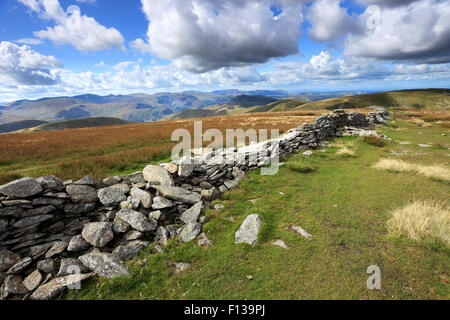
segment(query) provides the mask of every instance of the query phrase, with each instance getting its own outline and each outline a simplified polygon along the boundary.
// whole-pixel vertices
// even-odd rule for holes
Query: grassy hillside
[[[25,176],[39,176],[53,174],[65,179],[78,179],[86,175],[91,175],[99,178],[117,174],[129,173],[138,170],[142,170],[146,164],[169,156],[172,148],[177,142],[171,142],[171,134],[176,129],[186,129],[193,133],[193,119],[174,121],[162,121],[144,124],[140,123],[133,123],[116,126],[109,126],[55,131],[27,132],[19,134],[3,134],[0,139],[0,184]],[[298,111],[295,112],[260,113],[202,118],[204,131],[210,128],[217,128],[223,132],[227,129],[238,128],[270,129],[275,128],[283,132],[306,122],[313,121],[316,116],[324,111]]]
[[[49,122],[38,120],[25,120],[21,121],[17,121],[8,123],[0,124],[0,133],[6,133],[24,129],[35,127],[44,124],[48,123]]]
[[[416,89],[412,90],[405,90],[385,92],[367,94],[335,98],[306,103],[294,109],[297,110],[303,110],[310,109],[315,110],[326,109],[330,110],[345,107],[345,108],[360,107],[358,108],[376,105],[386,107],[401,107],[417,109],[446,109],[450,108],[450,89]]]
[[[65,121],[48,123],[42,124],[28,129],[20,130],[20,132],[35,132],[57,130],[72,129],[94,127],[107,126],[111,126],[122,125],[130,122],[115,118],[99,117],[93,117],[91,118],[86,118],[74,119]]]
[[[207,210],[209,221],[202,228],[214,245],[208,248],[198,247],[195,242],[183,243],[175,239],[169,241],[164,253],[156,253],[152,245],[128,264],[132,274],[131,278],[102,279],[94,278],[83,284],[81,290],[74,290],[64,297],[70,299],[319,299],[450,299],[449,282],[450,249],[444,243],[432,238],[421,241],[391,234],[388,227],[392,210],[405,207],[414,200],[434,200],[440,203],[449,197],[450,187],[448,182],[432,179],[414,172],[395,172],[376,169],[372,166],[381,159],[391,157],[422,165],[443,165],[448,167],[449,141],[442,133],[450,134],[450,130],[439,125],[423,126],[397,119],[393,124],[380,130],[393,139],[378,147],[359,138],[336,139],[334,145],[316,151],[308,158],[297,155],[289,157],[276,176],[263,176],[256,172],[250,173],[250,179],[242,181],[240,187],[225,195],[223,199],[214,201],[224,205],[223,211]],[[259,214],[262,220],[258,243],[253,247],[245,244],[234,245],[234,234],[246,216],[255,213]],[[369,276],[366,271],[372,264],[381,268],[381,290],[367,290],[366,283]],[[188,262],[191,266],[181,274],[173,275],[167,266],[167,262]],[[311,242],[285,228],[297,224],[313,235]],[[290,248],[283,249],[271,243],[282,238]],[[352,154],[338,152],[343,145],[352,150]],[[426,149],[417,144],[435,144]]]
[[[265,105],[255,105],[248,107],[243,107],[239,105],[233,104],[231,102],[227,104],[219,104],[196,110],[188,109],[176,114],[170,115],[164,118],[163,120],[176,120],[193,118],[202,117],[208,117],[226,115],[233,115],[254,113],[269,112],[279,112],[288,111],[293,109],[305,103],[295,99],[282,99],[269,103]]]

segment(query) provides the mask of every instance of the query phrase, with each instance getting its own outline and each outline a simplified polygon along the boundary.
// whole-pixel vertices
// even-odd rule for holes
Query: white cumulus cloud
[[[297,43],[300,36],[300,29],[303,18],[301,11],[303,1],[292,1],[248,0],[244,1],[232,0],[171,0],[163,1],[141,0],[143,11],[150,22],[147,33],[148,46],[140,39],[133,42],[132,46],[146,51],[150,50],[160,58],[171,59],[177,67],[196,72],[203,72],[224,67],[244,65],[252,63],[263,63],[274,57],[281,57],[294,54],[299,51]],[[278,4],[283,11],[276,17],[270,8],[274,3]]]
[[[19,46],[13,43],[6,41],[2,41],[0,44],[0,78],[8,80],[18,85],[49,85],[56,84],[59,80],[57,73],[52,72],[52,68],[61,68],[62,64],[53,56],[45,56],[33,50],[28,45]]]
[[[394,7],[381,7],[379,21],[373,28],[367,28],[363,34],[350,34],[347,39],[345,47],[345,54],[351,56],[365,57],[380,60],[387,60],[398,61],[402,60],[420,63],[443,63],[450,62],[450,6],[448,1],[430,0],[413,1],[409,5]],[[360,16],[362,22],[367,21],[372,13],[366,12]]]
[[[340,0],[316,0],[310,7],[306,16],[312,26],[309,31],[309,35],[315,40],[321,42],[331,42],[343,37],[349,33],[358,33],[360,29],[358,22],[347,13],[347,9],[340,6]]]
[[[36,12],[43,18],[55,21],[56,25],[53,27],[48,27],[44,30],[34,32],[35,36],[41,39],[48,39],[57,44],[70,44],[82,51],[96,51],[108,49],[112,47],[124,48],[124,39],[120,32],[114,28],[108,28],[98,23],[94,18],[82,15],[78,6],[74,5],[69,6],[65,12],[57,0],[18,0],[32,10]]]

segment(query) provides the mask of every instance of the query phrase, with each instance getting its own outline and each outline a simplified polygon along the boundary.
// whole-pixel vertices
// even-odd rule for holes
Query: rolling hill
[[[19,121],[2,124],[0,124],[0,133],[6,133],[13,132],[19,130],[35,127],[47,123],[46,121],[34,120],[26,120],[22,121]]]
[[[424,109],[437,110],[450,108],[450,89],[413,89],[411,90],[404,90],[383,92],[349,96],[328,99],[306,103],[293,109],[296,110],[305,110],[310,109],[315,110],[326,109],[331,110],[341,108],[345,109],[366,107],[376,105],[389,108],[392,107],[400,107],[418,109]]]
[[[195,110],[191,109],[186,109],[179,113],[170,115],[162,119],[165,120],[176,120],[193,118],[206,117],[229,115],[233,115],[250,113],[271,112],[288,111],[306,103],[301,101],[293,99],[283,99],[279,100],[268,97],[254,96],[237,96],[228,103],[226,104],[219,104]]]
[[[118,125],[129,124],[130,122],[115,118],[105,117],[93,117],[91,118],[84,118],[74,119],[58,122],[45,123],[43,124],[17,131],[18,132],[36,132],[56,130],[72,129],[93,127],[108,126],[114,126]]]
[[[213,105],[230,102],[236,97],[243,96],[237,99],[238,104],[246,105],[251,104],[244,96],[248,92],[237,90],[225,90],[210,93],[206,92],[188,91],[171,93],[167,92],[156,93],[152,95],[141,93],[126,95],[110,95],[102,96],[90,94],[79,95],[71,97],[60,97],[44,98],[36,100],[20,100],[9,103],[0,109],[0,124],[16,121],[29,120],[57,121],[75,119],[83,117],[113,117],[128,121],[143,122],[155,121],[171,114],[180,112],[186,109],[201,109]],[[257,91],[259,99],[264,104],[276,100],[269,95],[280,97],[288,96],[288,92],[276,91]]]

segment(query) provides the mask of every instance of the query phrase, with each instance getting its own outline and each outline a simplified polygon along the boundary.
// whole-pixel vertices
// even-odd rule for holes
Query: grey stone
[[[131,260],[146,246],[148,246],[148,242],[136,240],[129,243],[125,245],[121,245],[116,248],[112,253],[114,255],[118,256],[122,261],[126,261]]]
[[[220,211],[221,210],[225,207],[223,206],[225,205],[218,203],[213,206],[214,210]]]
[[[82,251],[88,249],[90,245],[83,239],[82,235],[75,235],[77,236],[73,236],[70,241],[67,248],[67,251],[72,252],[77,252]]]
[[[219,191],[214,187],[213,187],[209,189],[205,189],[201,191],[201,195],[202,199],[208,200],[211,201],[218,198],[220,195]]]
[[[0,194],[16,198],[25,198],[33,196],[38,194],[43,191],[40,183],[35,179],[29,177],[25,177],[11,182],[4,185],[0,186]]]
[[[8,225],[8,221],[5,219],[0,219],[0,233],[2,233],[7,230]]]
[[[197,240],[197,244],[202,247],[205,246],[212,246],[213,244],[207,237],[205,233],[201,233],[198,237]]]
[[[38,261],[37,265],[37,269],[47,274],[51,274],[55,272],[56,272],[56,268],[55,261],[52,259],[51,258],[47,259]]]
[[[188,222],[182,229],[179,235],[180,239],[184,242],[188,242],[194,240],[201,232],[202,228],[200,224],[193,222]]]
[[[123,209],[116,213],[117,217],[122,220],[129,224],[132,228],[141,232],[146,232],[155,230],[157,225],[156,221],[148,218],[143,214],[139,212],[135,211],[131,209]]]
[[[7,274],[19,274],[23,271],[24,271],[26,267],[27,267],[32,263],[32,259],[29,257],[25,257],[27,258],[22,259],[12,266],[7,272]]]
[[[34,271],[24,279],[23,284],[29,291],[33,291],[34,290],[38,287],[42,280],[42,274],[38,271],[40,270],[36,270]]]
[[[37,216],[34,216],[23,218],[19,220],[12,225],[15,228],[23,228],[41,223],[48,220],[52,219],[55,216],[51,215],[41,215]]]
[[[65,199],[52,198],[46,197],[43,197],[39,198],[33,199],[32,204],[34,206],[46,206],[51,205],[59,207],[65,203]]]
[[[116,216],[113,222],[112,229],[113,227],[114,232],[121,233],[127,232],[130,228],[131,226],[126,222],[122,220]]]
[[[19,295],[27,294],[28,293],[28,289],[24,286],[22,277],[19,275],[8,275],[5,279],[3,283],[2,288],[3,293],[7,296],[10,294]]]
[[[124,262],[120,258],[115,255],[106,253],[91,253],[79,257],[80,261],[87,267],[92,270],[98,275],[103,277],[112,278],[118,276],[125,276],[129,278],[130,274]]]
[[[60,268],[56,276],[61,277],[72,274],[80,274],[88,272],[88,270],[84,264],[78,259],[74,258],[63,258],[62,260],[61,258]]]
[[[104,247],[108,243],[112,240],[114,236],[112,229],[112,224],[108,222],[92,222],[94,223],[89,223],[85,225],[82,231],[82,236],[85,241],[94,246],[100,248]]]
[[[116,205],[127,199],[127,198],[123,192],[123,191],[117,188],[109,187],[101,189],[98,192],[98,197],[100,201],[103,205],[108,206]]]
[[[144,168],[143,172],[143,176],[146,182],[147,181],[151,185],[169,186],[173,186],[174,182],[172,177],[169,173],[168,171],[161,167],[159,166],[149,165]]]
[[[97,199],[97,194],[94,188],[86,185],[69,185],[65,188],[72,201],[78,203],[86,203],[95,202]]]
[[[193,222],[197,222],[197,220],[202,210],[203,206],[203,202],[201,201],[199,201],[189,209],[184,212],[183,213],[180,217],[180,220],[184,222],[185,223]]]
[[[236,179],[232,180],[226,180],[225,179],[224,184],[227,188],[227,189],[231,190],[235,188],[239,185],[239,179]]]
[[[155,189],[165,197],[173,200],[185,203],[194,204],[200,201],[201,199],[201,195],[179,187],[175,187],[167,186],[163,185],[165,186],[155,186]]]
[[[102,180],[103,184],[107,187],[120,183],[120,180],[114,177],[108,177]]]
[[[53,175],[48,176],[40,177],[36,179],[41,185],[44,191],[59,191],[64,189],[64,184],[62,180]]]
[[[289,248],[283,240],[279,239],[275,241],[274,240],[273,245],[281,247],[285,249],[288,249]]]
[[[123,239],[130,241],[139,239],[140,238],[143,236],[143,233],[139,231],[132,229],[122,235]]]
[[[70,275],[54,279],[49,282],[42,285],[36,289],[33,293],[30,298],[32,300],[48,300],[54,298],[65,291],[69,287],[75,287],[79,282],[89,278],[94,274],[90,273],[88,274],[83,274],[77,275],[79,274]]]
[[[155,237],[155,241],[164,245],[167,245],[168,237],[168,232],[164,227],[160,226],[157,229]]]
[[[104,186],[103,182],[97,179],[90,176],[84,176],[83,178],[73,183],[76,185],[83,185],[90,186],[96,189],[101,188],[105,187]]]
[[[169,263],[169,267],[170,265],[172,268],[172,273],[175,274],[179,274],[181,273],[190,267],[190,263],[180,262],[178,263]]]
[[[95,208],[96,204],[95,202],[90,202],[92,203],[68,203],[64,205],[64,209],[63,209],[66,213],[73,214],[83,214],[92,212]]]
[[[176,174],[174,173],[178,172],[178,166],[176,164],[172,163],[161,163],[160,166],[166,170],[171,174]]]
[[[184,157],[178,164],[178,176],[185,178],[190,177],[194,169],[194,166],[193,159],[188,158]]]
[[[130,191],[130,186],[129,188],[128,184],[124,183],[120,183],[110,186],[110,188],[116,188],[121,190],[124,194],[128,194]]]
[[[309,240],[312,240],[312,235],[299,226],[291,226],[291,229],[296,233],[304,237]]]
[[[261,221],[258,214],[252,214],[247,216],[235,234],[235,244],[242,243],[247,243],[251,245],[255,245],[258,239],[258,234],[260,229]]]
[[[156,221],[158,221],[160,219],[162,212],[159,210],[155,211],[149,213],[149,218],[154,219]]]
[[[47,252],[45,255],[45,258],[50,258],[61,253],[66,249],[68,245],[68,241],[57,241]]]
[[[158,210],[173,207],[174,205],[174,203],[170,200],[163,197],[161,197],[157,196],[159,197],[154,197],[153,200],[152,208],[156,210]]]
[[[147,208],[151,208],[152,204],[152,198],[150,193],[146,191],[140,189],[136,187],[133,187],[130,192],[130,194],[133,198],[138,199],[143,207],[149,209]]]

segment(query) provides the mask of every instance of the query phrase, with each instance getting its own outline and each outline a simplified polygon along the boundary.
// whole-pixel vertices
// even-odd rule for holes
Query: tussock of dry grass
[[[355,153],[355,151],[345,146],[341,147],[336,153],[336,154],[341,155],[353,156]]]
[[[356,148],[356,144],[355,141],[344,141],[340,140],[342,141],[337,141],[330,145],[330,146],[337,147],[338,149],[336,152],[336,154],[340,155],[349,156],[354,156],[355,152],[353,149]]]
[[[399,172],[414,172],[422,174],[428,177],[440,180],[450,181],[450,170],[445,167],[441,165],[428,166],[416,164],[412,164],[401,160],[391,159],[382,159],[374,165],[374,168]]]
[[[402,208],[393,210],[391,219],[387,223],[387,228],[391,235],[396,236],[406,236],[416,240],[438,239],[442,241],[447,245],[450,245],[450,214],[449,207],[444,203],[440,203],[430,200],[423,201],[416,201]]]

